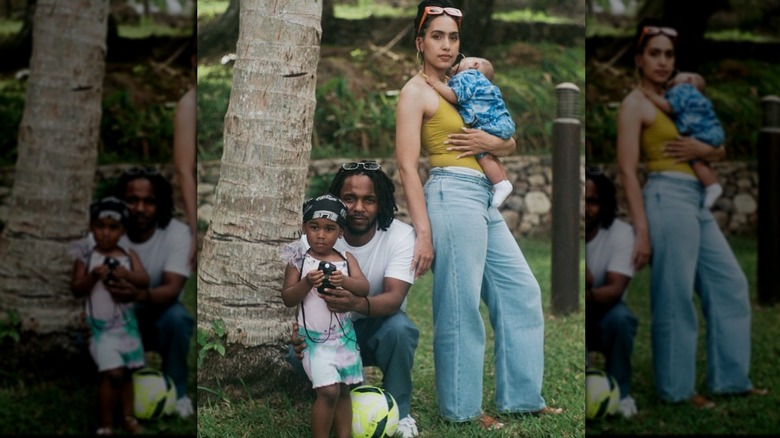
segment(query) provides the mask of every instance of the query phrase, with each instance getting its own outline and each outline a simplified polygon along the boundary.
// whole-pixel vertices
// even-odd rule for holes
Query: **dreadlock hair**
[[[115,197],[125,200],[127,187],[130,182],[139,179],[146,179],[152,184],[156,200],[156,220],[157,224],[161,229],[165,229],[170,222],[173,216],[174,210],[173,191],[170,182],[163,176],[159,172],[156,168],[151,167],[147,167],[142,169],[134,168],[124,172],[120,177],[115,187]]]
[[[330,185],[329,191],[332,195],[339,197],[345,181],[348,178],[357,175],[364,175],[371,179],[374,186],[374,191],[377,197],[379,209],[378,210],[377,221],[379,229],[386,231],[391,224],[394,218],[394,214],[398,209],[395,200],[394,194],[395,188],[392,181],[381,169],[373,170],[366,170],[361,166],[353,170],[346,170],[341,167]],[[362,160],[361,163],[369,162],[372,160]]]
[[[591,181],[595,184],[599,200],[599,222],[602,228],[607,229],[611,226],[617,214],[616,190],[614,185],[608,177],[602,173],[594,172],[586,172],[586,179]]]

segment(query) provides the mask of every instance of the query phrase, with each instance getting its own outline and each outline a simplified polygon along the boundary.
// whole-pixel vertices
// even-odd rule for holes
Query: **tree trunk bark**
[[[0,309],[17,309],[22,323],[21,329],[39,335],[64,333],[78,325],[82,303],[73,298],[70,291],[70,281],[73,259],[68,253],[69,243],[85,236],[95,170],[101,113],[102,86],[105,72],[106,38],[108,3],[102,0],[77,0],[70,1],[38,0],[34,19],[33,44],[24,112],[19,130],[18,155],[10,203],[10,218],[0,237]]]
[[[314,0],[276,0],[271,3],[261,0],[241,0],[239,37],[229,106],[225,117],[224,148],[216,194],[214,215],[203,242],[198,273],[198,328],[209,333],[212,320],[223,320],[230,351],[250,347],[255,357],[270,357],[269,361],[279,360],[295,314],[294,309],[285,308],[279,296],[285,267],[279,256],[280,247],[298,236],[310,152],[315,104],[316,70],[319,56],[321,32],[320,22],[322,2]],[[241,363],[238,353],[229,358],[235,362],[220,361],[217,366],[208,360],[199,369],[199,378],[234,376],[236,368],[257,372],[260,365]]]

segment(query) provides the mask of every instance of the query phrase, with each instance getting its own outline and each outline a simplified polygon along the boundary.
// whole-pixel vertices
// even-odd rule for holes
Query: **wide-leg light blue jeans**
[[[486,178],[434,168],[424,188],[435,252],[433,297],[434,357],[439,413],[447,420],[459,422],[475,419],[482,414],[483,368],[485,357],[485,327],[479,311],[480,298],[486,303],[495,336],[495,404],[499,412],[527,412],[540,410],[546,406],[541,394],[544,365],[543,347],[544,333],[540,288],[516,242],[497,208],[490,206],[492,195],[491,186]]]
[[[748,376],[751,350],[751,313],[747,280],[729,245],[709,210],[703,207],[703,191],[700,182],[652,172],[643,190],[643,194],[652,245],[651,274],[651,325],[654,368],[657,394],[664,401],[675,402],[689,399],[695,394],[696,352],[698,324],[693,298],[694,289],[698,293],[707,327],[707,385],[712,393],[730,393],[746,391],[753,387]]]

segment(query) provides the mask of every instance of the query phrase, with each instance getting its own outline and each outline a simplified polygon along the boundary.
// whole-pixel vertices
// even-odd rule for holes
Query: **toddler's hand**
[[[316,269],[309,272],[305,277],[309,283],[313,287],[319,287],[322,283],[324,279],[324,272]]]
[[[102,264],[97,266],[90,272],[90,274],[94,279],[99,280],[104,280],[107,278],[109,271],[108,267]]]
[[[126,267],[121,265],[115,268],[112,273],[115,278],[119,280],[123,279],[127,277],[128,271]]]
[[[342,272],[338,270],[336,270],[331,274],[329,278],[329,282],[336,288],[337,288],[341,287],[343,280],[344,277]]]

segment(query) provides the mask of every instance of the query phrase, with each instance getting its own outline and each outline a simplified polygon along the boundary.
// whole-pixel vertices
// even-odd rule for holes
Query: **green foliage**
[[[314,122],[315,129],[312,148],[312,159],[324,158],[334,156],[355,155],[350,152],[356,149],[368,155],[380,155],[385,156],[391,154],[394,148],[394,140],[395,120],[395,109],[397,98],[383,93],[371,92],[364,98],[358,98],[350,91],[348,79],[344,77],[334,77],[316,89],[317,106],[315,111]]]
[[[26,89],[25,82],[11,79],[9,80],[0,82],[0,165],[7,165],[15,163],[16,159],[16,149],[18,132],[23,113]]]
[[[144,109],[135,105],[127,91],[118,91],[105,98],[102,104],[103,108],[103,116],[101,120],[101,144],[99,152],[99,161],[103,163],[110,162],[135,161],[140,157],[145,161],[168,161],[172,155],[173,121],[173,114],[176,108],[170,108],[163,104],[153,104]]]
[[[220,318],[211,322],[211,330],[209,331],[198,329],[197,332],[197,342],[200,347],[197,359],[197,366],[201,367],[204,359],[210,350],[213,350],[220,354],[221,358],[225,356],[225,347],[223,343],[223,339],[225,335],[224,323]]]
[[[320,196],[327,192],[333,179],[336,174],[328,174],[326,175],[316,175],[311,178],[308,182],[306,193],[306,197],[308,198]]]
[[[20,339],[20,330],[21,322],[19,318],[18,313],[15,309],[7,309],[5,318],[0,320],[0,343],[1,345],[4,338],[9,338],[18,343]]]
[[[222,157],[224,117],[227,111],[232,82],[232,68],[220,64],[212,65],[206,65],[200,64],[198,68],[197,110],[198,128],[198,158],[204,160],[218,160]]]

